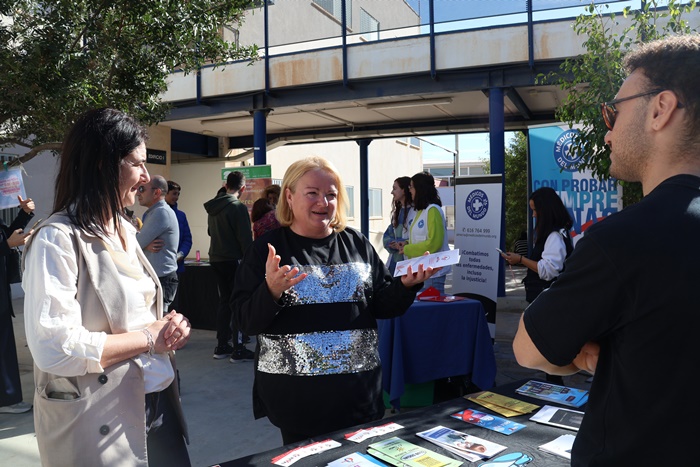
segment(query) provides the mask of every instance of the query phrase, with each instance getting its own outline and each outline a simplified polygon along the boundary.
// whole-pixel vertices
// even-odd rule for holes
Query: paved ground
[[[254,421],[251,408],[252,362],[231,364],[226,360],[214,360],[212,356],[215,340],[215,331],[193,330],[192,337],[187,347],[178,352],[178,365],[180,369],[183,405],[189,424],[191,437],[190,454],[194,466],[207,466],[281,446],[281,438],[277,429],[265,419]],[[524,290],[520,281],[525,273],[522,269],[514,270],[516,279],[507,271],[506,297],[499,298],[494,349],[496,354],[498,369],[496,384],[499,385],[527,377],[543,377],[542,373],[524,369],[518,366],[513,357],[511,343],[522,311],[525,307]],[[0,466],[32,467],[40,465],[34,432],[32,412],[19,415],[0,415]],[[14,301],[17,317],[14,321],[25,402],[31,402],[33,397],[32,359],[26,345],[23,322],[23,302],[21,298]],[[567,385],[588,389],[587,376],[579,374],[564,378]]]

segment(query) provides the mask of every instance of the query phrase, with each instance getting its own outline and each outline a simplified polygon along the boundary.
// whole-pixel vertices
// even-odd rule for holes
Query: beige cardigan
[[[34,366],[35,389],[34,406],[34,425],[43,466],[148,466],[145,424],[145,394],[142,368],[136,360],[128,359],[109,367],[102,373],[71,377],[63,377],[44,372]],[[77,299],[81,306],[83,326],[90,331],[101,331],[111,334],[127,332],[125,290],[119,287],[118,272],[102,241],[97,237],[74,226],[64,213],[53,215],[40,226],[52,225],[72,237],[78,268]],[[137,245],[138,258],[157,286],[157,319],[163,316],[162,292],[158,278],[142,251]],[[175,407],[186,439],[187,429],[180,401],[176,379],[165,391]],[[71,400],[49,399],[46,394],[55,391],[66,392],[67,388],[78,397]],[[170,359],[175,370],[174,352],[170,352]],[[25,251],[31,249],[31,239],[26,246]]]

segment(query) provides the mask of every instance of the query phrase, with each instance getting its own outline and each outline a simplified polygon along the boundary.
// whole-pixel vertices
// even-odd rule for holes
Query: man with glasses
[[[572,466],[647,465],[667,465],[672,455],[667,449],[649,449],[649,435],[657,446],[694,446],[696,420],[700,418],[700,404],[681,404],[687,400],[689,378],[698,365],[695,337],[700,324],[696,293],[700,280],[700,251],[694,248],[700,228],[700,94],[697,80],[700,75],[700,35],[670,37],[644,45],[624,58],[628,74],[615,99],[602,105],[603,117],[609,130],[604,139],[610,150],[610,174],[620,180],[641,182],[645,198],[589,228],[566,263],[566,268],[552,287],[540,295],[524,312],[512,347],[519,364],[552,374],[569,375],[582,370],[595,373],[584,418],[572,449]]]
[[[164,200],[167,193],[167,183],[163,176],[154,175],[147,184],[139,186],[137,196],[140,205],[148,208],[142,216],[143,225],[136,237],[147,258],[158,275],[163,293],[163,309],[167,310],[177,291],[178,282],[177,269],[177,256],[179,237],[179,228],[177,218],[174,212]]]

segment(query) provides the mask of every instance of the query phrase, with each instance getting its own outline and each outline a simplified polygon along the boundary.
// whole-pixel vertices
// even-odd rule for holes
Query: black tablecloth
[[[218,303],[218,288],[213,268],[206,262],[185,264],[185,270],[179,277],[177,310],[188,318],[193,328],[197,329],[216,330],[216,319]]]
[[[356,451],[366,453],[368,445],[395,436],[448,456],[463,460],[465,466],[477,466],[482,462],[472,463],[416,436],[415,433],[441,425],[509,447],[496,456],[512,452],[522,452],[533,458],[529,466],[561,467],[570,465],[569,460],[539,450],[538,446],[553,440],[562,434],[576,434],[573,431],[532,422],[529,419],[537,410],[530,414],[508,419],[527,425],[525,428],[508,436],[463,422],[449,416],[468,407],[488,413],[493,412],[464,398],[458,398],[431,406],[406,412],[383,420],[350,428],[314,438],[306,442],[295,443],[275,449],[230,461],[220,463],[221,467],[264,466],[273,466],[271,459],[296,447],[327,439],[331,439],[341,442],[340,447],[301,459],[293,464],[294,467],[321,466]],[[344,439],[344,435],[364,428],[381,425],[390,422],[394,422],[405,427],[397,431],[369,439],[361,443],[355,443]],[[529,380],[526,379],[491,389],[492,392],[526,401],[542,407],[546,402],[517,394],[515,390]]]

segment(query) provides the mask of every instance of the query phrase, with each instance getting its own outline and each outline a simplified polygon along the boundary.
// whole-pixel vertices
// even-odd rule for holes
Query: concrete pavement
[[[189,447],[190,456],[194,467],[207,466],[274,448],[282,444],[279,432],[267,419],[253,420],[251,395],[253,376],[253,362],[230,363],[226,360],[213,360],[212,355],[216,340],[214,331],[194,329],[187,348],[178,351],[178,365],[181,377],[182,401],[190,431],[191,443]],[[497,386],[528,377],[544,377],[543,373],[521,368],[514,360],[511,346],[521,313],[525,306],[524,289],[520,281],[524,275],[524,270],[514,268],[515,278],[506,270],[506,296],[498,299],[496,334],[494,346],[498,368],[496,382]],[[40,465],[34,432],[32,412],[16,415],[0,414],[0,466],[33,467]],[[34,391],[31,356],[26,345],[23,318],[23,299],[14,299],[16,317],[13,321],[18,350],[24,400],[31,403]],[[564,378],[567,385],[589,389],[586,375],[578,374]],[[247,347],[253,349],[254,342]]]

